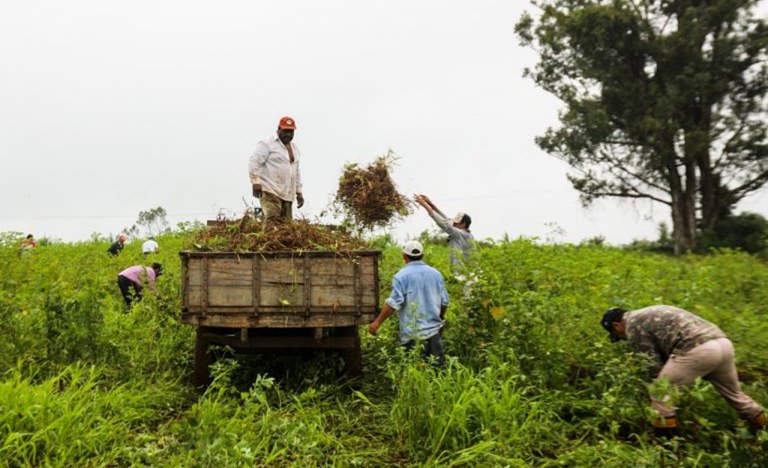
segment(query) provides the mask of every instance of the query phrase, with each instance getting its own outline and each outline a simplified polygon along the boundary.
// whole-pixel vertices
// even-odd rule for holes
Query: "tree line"
[[[569,179],[586,204],[603,197],[647,199],[670,207],[674,248],[677,253],[693,250],[725,232],[732,236],[745,222],[732,213],[738,202],[762,188],[768,179],[768,140],[766,131],[768,76],[768,24],[754,13],[760,0],[553,0],[533,2],[539,11],[523,15],[515,27],[522,44],[537,50],[539,62],[525,73],[539,86],[564,102],[557,127],[550,128],[535,141],[545,151],[570,164]]]

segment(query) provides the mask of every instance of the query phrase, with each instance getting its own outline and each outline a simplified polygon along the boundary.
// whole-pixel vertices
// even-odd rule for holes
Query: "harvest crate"
[[[210,356],[207,349],[211,345],[225,345],[242,350],[297,349],[314,348],[337,349],[344,351],[349,373],[355,374],[361,371],[358,325],[370,323],[379,311],[378,251],[331,252],[327,251],[265,252],[187,252],[180,252],[182,264],[182,322],[197,326],[196,372],[198,383],[205,383]]]

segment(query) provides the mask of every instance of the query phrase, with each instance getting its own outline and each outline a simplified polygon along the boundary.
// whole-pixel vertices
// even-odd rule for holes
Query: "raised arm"
[[[444,218],[448,218],[435,204],[429,197],[423,194],[416,194],[414,197],[418,203],[426,209],[428,213],[434,212],[438,214]]]
[[[450,236],[453,235],[458,235],[459,230],[453,226],[452,221],[443,213],[436,206],[426,195],[420,194],[416,194],[415,199],[428,213],[439,227]]]

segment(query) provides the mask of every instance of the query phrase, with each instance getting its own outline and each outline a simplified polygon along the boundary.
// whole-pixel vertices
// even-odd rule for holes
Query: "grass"
[[[188,240],[181,234],[160,237],[165,273],[156,292],[127,312],[115,284],[116,273],[125,267],[148,262],[133,243],[117,258],[106,255],[107,242],[53,243],[20,257],[13,246],[0,247],[0,456],[8,466],[714,466],[767,466],[768,435],[753,437],[709,384],[703,381],[684,393],[680,403],[681,435],[668,442],[651,436],[644,362],[624,345],[611,345],[597,323],[603,310],[613,306],[635,308],[657,303],[675,304],[716,322],[734,341],[746,391],[759,402],[768,403],[768,357],[764,347],[768,334],[768,268],[762,260],[737,252],[677,258],[588,245],[541,245],[523,238],[482,244],[471,268],[477,279],[470,289],[448,278],[451,301],[444,338],[450,364],[439,372],[425,366],[398,346],[396,317],[387,322],[376,338],[363,333],[365,376],[354,382],[337,377],[338,357],[324,354],[308,359],[289,357],[282,363],[226,358],[215,363],[215,383],[203,391],[193,386],[191,375],[195,329],[179,323],[179,265],[177,253]],[[397,248],[381,241],[385,251],[381,264],[382,298],[389,292],[389,279],[402,264]],[[448,273],[448,256],[444,245],[428,244],[427,262]]]

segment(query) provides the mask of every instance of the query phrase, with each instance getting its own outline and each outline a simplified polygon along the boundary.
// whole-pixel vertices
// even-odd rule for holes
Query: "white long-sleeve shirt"
[[[302,193],[302,186],[299,166],[300,152],[295,143],[291,142],[294,158],[293,164],[290,160],[288,150],[276,133],[259,142],[249,161],[249,173],[251,184],[262,184],[262,190],[273,194],[285,201],[293,201],[298,193]]]

